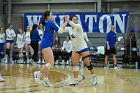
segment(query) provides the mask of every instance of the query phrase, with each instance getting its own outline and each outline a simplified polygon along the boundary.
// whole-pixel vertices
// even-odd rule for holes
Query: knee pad
[[[93,66],[90,62],[90,66],[87,66],[88,70],[92,70],[93,68]]]
[[[74,66],[73,69],[75,71],[79,71],[80,70],[79,66]]]
[[[49,70],[54,67],[49,63],[45,64],[45,65]]]
[[[91,56],[89,55],[82,57],[83,62],[84,60],[85,59],[89,57]]]

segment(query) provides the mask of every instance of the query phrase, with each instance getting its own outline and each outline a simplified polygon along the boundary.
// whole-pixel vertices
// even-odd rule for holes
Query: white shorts
[[[29,45],[30,43],[30,41],[24,41],[26,42],[24,43]]]
[[[23,48],[24,46],[24,44],[17,44],[18,49],[19,48]]]

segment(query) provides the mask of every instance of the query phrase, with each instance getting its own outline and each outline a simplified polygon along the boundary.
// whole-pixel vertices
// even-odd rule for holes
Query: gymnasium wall
[[[101,6],[101,11],[106,13],[109,12],[128,12],[130,13],[129,18],[129,23],[127,31],[125,38],[129,38],[131,35],[130,31],[133,26],[139,27],[140,21],[139,16],[140,18],[140,1],[138,0],[102,0],[12,0],[12,22],[14,25],[14,29],[17,30],[23,26],[23,14],[26,12],[33,13],[37,12],[38,13],[44,12],[46,10],[50,10],[53,12],[97,12],[98,2],[101,1],[102,7]],[[8,0],[0,0],[0,6],[3,8],[0,8],[0,14],[4,15],[3,16],[7,16],[8,10]],[[139,34],[136,34],[138,47],[140,47],[140,41],[139,36],[140,38],[140,28],[138,28],[138,32]],[[104,41],[100,39],[96,41]],[[89,37],[92,41],[92,37],[89,36]],[[6,22],[3,23],[6,25]],[[97,42],[95,41],[93,40],[93,42]],[[3,21],[7,20],[6,18],[5,20]],[[3,13],[2,11],[3,9]],[[3,17],[5,18],[7,17]],[[93,32],[92,34],[94,34]]]

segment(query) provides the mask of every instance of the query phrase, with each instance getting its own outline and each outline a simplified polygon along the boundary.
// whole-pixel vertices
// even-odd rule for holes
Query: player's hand
[[[52,15],[51,20],[54,22],[56,22],[54,17]]]
[[[65,22],[62,27],[64,30],[66,28],[67,22]]]
[[[63,17],[65,18],[65,22],[69,23],[70,21],[68,17],[68,16]]]

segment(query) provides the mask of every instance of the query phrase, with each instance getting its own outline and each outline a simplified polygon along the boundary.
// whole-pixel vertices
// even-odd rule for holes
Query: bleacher
[[[96,47],[96,48],[100,46],[104,46],[105,48],[106,38],[106,33],[99,33],[95,32],[97,33],[87,33],[88,37],[88,38],[91,43],[89,46],[89,47],[93,46]],[[98,54],[94,52],[96,51],[92,51],[90,52],[91,54],[95,53],[96,55],[91,58],[92,62],[94,62],[96,66],[100,66],[98,64],[104,65],[104,55],[102,54]],[[123,37],[123,39],[122,40],[118,42],[119,48],[124,48],[125,36],[125,34],[123,33],[117,33],[117,37]],[[119,64],[123,64],[123,59],[124,51],[118,51],[117,54],[117,60]],[[61,42],[62,41],[64,40],[66,35],[68,35],[68,33],[64,33],[58,36],[62,37],[61,38]],[[113,63],[112,58],[113,57],[109,57],[109,60],[111,64]]]

